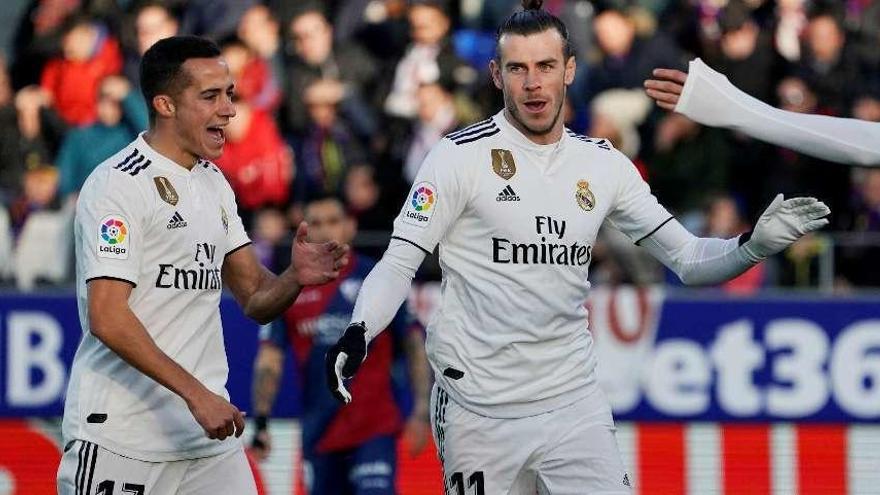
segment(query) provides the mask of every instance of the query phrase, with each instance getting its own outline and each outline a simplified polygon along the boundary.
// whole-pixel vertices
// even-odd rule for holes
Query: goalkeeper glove
[[[366,330],[364,322],[356,322],[349,325],[342,336],[335,345],[330,348],[325,357],[325,373],[328,387],[335,398],[346,404],[352,401],[352,396],[345,387],[343,379],[353,377],[366,357],[367,351]]]
[[[755,262],[762,260],[783,250],[807,233],[820,229],[829,223],[829,219],[823,218],[830,214],[830,209],[822,202],[814,198],[800,197],[784,200],[782,194],[778,194],[758,220],[751,234],[745,234],[740,237],[740,245],[748,257]]]

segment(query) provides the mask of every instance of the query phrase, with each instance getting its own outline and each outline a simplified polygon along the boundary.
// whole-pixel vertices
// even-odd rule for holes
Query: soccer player
[[[293,264],[277,277],[259,264],[238,215],[233,192],[219,170],[209,161],[222,155],[225,127],[234,115],[232,101],[234,85],[225,62],[213,42],[195,37],[169,37],[157,43],[145,53],[141,67],[141,86],[150,111],[150,129],[98,167],[89,175],[78,198],[75,223],[77,290],[80,318],[84,333],[73,362],[62,427],[65,446],[57,477],[59,494],[256,494],[256,487],[239,438],[244,428],[244,414],[231,404],[225,387],[228,371],[219,311],[222,286],[227,285],[247,315],[261,322],[270,321],[290,305],[304,285],[325,283],[337,276],[347,248],[334,243],[308,243],[306,226],[300,224],[292,250]]]
[[[703,125],[732,129],[757,139],[826,160],[842,163],[866,166],[880,166],[880,123],[871,122],[854,119],[804,114],[782,110],[768,105],[736,88],[724,75],[713,70],[698,58],[689,63],[689,73],[663,68],[655,69],[653,74],[656,79],[645,80],[646,93],[664,109],[677,112]]]
[[[632,163],[606,141],[586,138],[564,128],[561,116],[566,89],[574,77],[575,64],[564,23],[540,8],[541,1],[525,0],[525,10],[514,13],[498,28],[496,54],[489,67],[495,84],[503,93],[505,108],[490,119],[446,136],[428,155],[398,218],[388,250],[363,283],[349,327],[327,356],[325,367],[332,393],[341,401],[360,400],[346,389],[342,378],[353,376],[366,354],[367,346],[388,323],[407,294],[416,267],[438,244],[443,275],[441,304],[427,331],[427,354],[436,378],[432,399],[432,426],[449,493],[508,494],[631,494],[630,482],[617,448],[610,406],[597,384],[595,353],[584,305],[589,289],[588,270],[598,229],[606,221],[653,254],[688,284],[714,284],[730,279],[812,231],[827,224],[828,207],[814,198],[774,199],[751,233],[730,239],[697,238],[682,227],[655,199]]]
[[[430,377],[424,349],[423,329],[403,307],[392,322],[389,331],[378,336],[373,343],[371,353],[352,386],[359,400],[345,408],[326,392],[324,362],[325,353],[342,335],[350,320],[357,292],[375,261],[353,252],[337,279],[330,283],[305,289],[282,319],[265,328],[270,333],[263,338],[256,361],[253,394],[257,430],[252,447],[259,459],[268,455],[271,445],[266,425],[278,388],[285,348],[291,347],[297,362],[302,389],[302,449],[305,461],[306,483],[310,494],[330,494],[391,495],[395,494],[396,452],[396,436],[404,424],[393,394],[390,375],[395,347],[406,353],[414,404],[403,431],[412,454],[422,451],[429,434],[428,413],[429,409]],[[310,239],[348,244],[354,238],[357,228],[355,220],[346,213],[342,203],[337,199],[328,196],[309,202],[304,211]]]

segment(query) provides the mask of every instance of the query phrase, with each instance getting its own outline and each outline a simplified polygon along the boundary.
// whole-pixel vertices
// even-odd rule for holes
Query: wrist
[[[259,415],[255,417],[255,425],[257,433],[267,430],[268,424],[268,416],[264,415]]]

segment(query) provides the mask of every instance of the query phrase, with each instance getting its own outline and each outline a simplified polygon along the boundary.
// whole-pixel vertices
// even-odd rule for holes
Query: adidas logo
[[[166,227],[168,229],[174,229],[186,227],[187,223],[179,213],[179,212],[175,211],[174,215],[170,219]]]
[[[625,473],[623,479],[623,485],[629,487],[631,487],[632,486],[627,473]]]
[[[496,196],[496,201],[501,202],[516,201],[520,201],[521,199],[514,191],[510,185],[508,185]]]

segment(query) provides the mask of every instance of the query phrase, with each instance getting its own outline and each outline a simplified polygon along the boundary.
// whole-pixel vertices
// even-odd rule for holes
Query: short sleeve
[[[441,240],[450,226],[461,214],[468,200],[466,183],[460,158],[455,155],[454,145],[444,138],[431,151],[425,159],[407,196],[399,215],[395,220],[392,238],[411,243],[429,254]]]
[[[607,217],[612,226],[624,233],[637,244],[646,237],[650,235],[671,220],[673,216],[660,204],[655,196],[651,193],[649,185],[644,181],[633,163],[623,155],[615,151],[620,159],[614,166],[621,168],[615,205]]]
[[[223,199],[222,222],[227,231],[227,244],[225,252],[225,256],[251,243],[238,212],[237,202],[233,190],[222,174],[218,172],[221,177],[222,184],[224,189]]]
[[[139,191],[133,191],[138,185],[121,174],[115,174],[110,168],[96,172],[85,184],[78,199],[75,219],[77,235],[78,258],[83,267],[83,274],[86,281],[102,278],[121,279],[137,287],[143,255],[145,231],[148,227],[146,219],[148,208]]]

